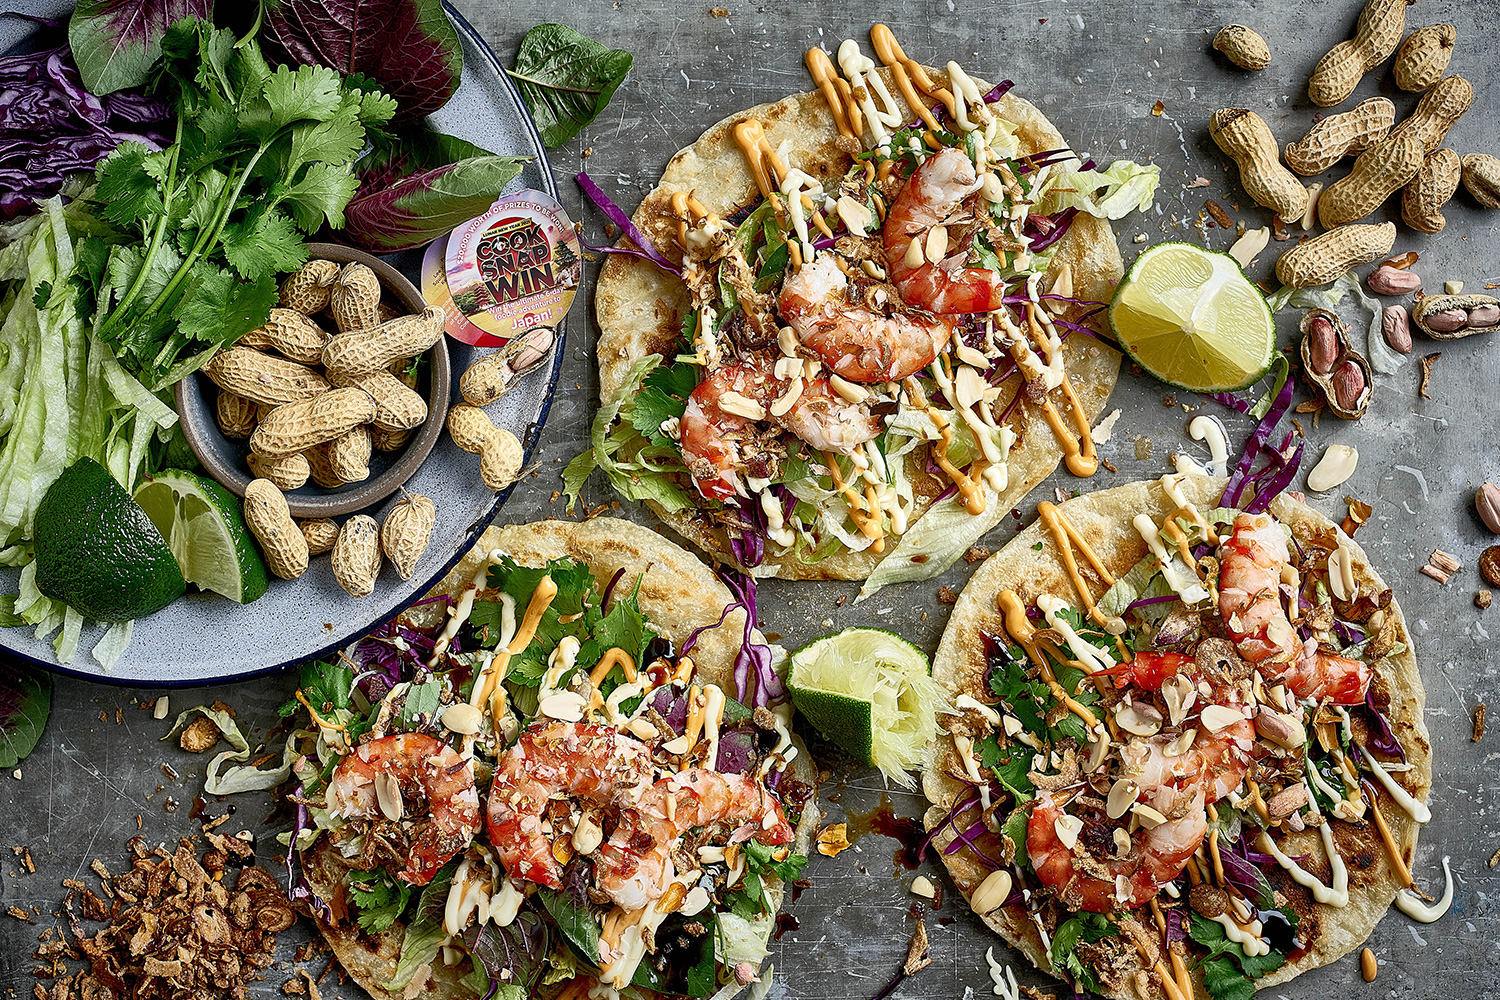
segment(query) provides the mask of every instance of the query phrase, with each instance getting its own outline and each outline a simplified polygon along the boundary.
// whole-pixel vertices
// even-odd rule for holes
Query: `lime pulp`
[[[136,488],[135,498],[165,539],[187,582],[242,603],[249,603],[265,593],[268,584],[267,569],[250,536],[235,498],[223,486],[209,479],[178,470],[166,470],[155,475]]]

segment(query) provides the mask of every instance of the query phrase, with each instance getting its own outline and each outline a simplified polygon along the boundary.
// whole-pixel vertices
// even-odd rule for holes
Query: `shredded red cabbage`
[[[1168,945],[1175,942],[1185,940],[1188,936],[1182,911],[1179,909],[1174,908],[1165,910],[1164,915],[1166,926],[1166,941]]]
[[[122,142],[136,142],[156,151],[171,141],[163,132],[171,120],[166,104],[136,92],[119,92],[101,97],[86,91],[66,45],[37,52],[0,57],[0,214],[7,218],[32,211],[35,200],[52,196],[60,190],[67,175],[90,172]],[[45,19],[27,18],[47,25]]]
[[[1376,706],[1373,699],[1373,684],[1366,689],[1364,706],[1368,724],[1369,745],[1386,756],[1398,757],[1403,763],[1407,759],[1403,748],[1385,716]]]
[[[1282,460],[1280,452],[1273,452],[1273,464],[1254,478],[1256,489],[1254,499],[1244,508],[1248,513],[1257,514],[1266,511],[1273,500],[1289,486],[1298,472],[1304,450],[1305,442],[1299,441],[1290,459]],[[1262,481],[1262,477],[1274,465],[1280,466],[1269,478]]]
[[[1013,81],[1005,80],[997,84],[989,91],[982,98],[985,103],[994,103],[1000,100],[1012,89],[1014,85]]]
[[[606,215],[636,246],[637,250],[621,247],[609,247],[589,248],[606,253],[620,253],[648,260],[664,270],[681,277],[681,269],[660,253],[651,242],[635,227],[628,214],[612,202],[608,197],[585,172],[580,171],[574,178],[590,201]]]
[[[1253,406],[1250,402],[1234,394],[1226,392],[1212,392],[1208,393],[1199,393],[1200,396],[1220,403],[1243,414],[1249,414]]]
[[[937,836],[946,828],[951,826],[957,832],[956,822],[958,818],[979,803],[980,797],[976,787],[969,787],[954,805],[944,819],[930,830],[918,846],[916,856],[919,862],[925,859],[926,853]]]
[[[313,827],[308,809],[301,801],[305,792],[304,784],[299,783],[291,797],[296,801],[296,810],[291,833],[291,838],[285,860],[287,879],[287,899],[294,904],[302,904],[327,923],[333,924],[331,908],[313,890],[301,868],[296,846],[299,833]]]
[[[754,577],[725,567],[720,574],[721,578],[734,596],[734,600],[728,605],[715,624],[694,630],[683,644],[681,653],[688,654],[702,632],[722,625],[731,611],[741,607],[746,613],[742,645],[736,656],[734,670],[738,701],[752,708],[767,707],[785,699],[785,688],[773,665],[770,647],[764,643],[755,641],[752,634],[757,618],[756,606],[757,590]],[[751,685],[752,672],[754,676],[753,689]]]
[[[1068,231],[1078,212],[1077,207],[1069,207],[1050,217],[1046,217],[1051,226],[1044,232],[1039,225],[1033,226],[1033,220],[1040,217],[1028,215],[1026,222],[1023,226],[1023,234],[1028,238],[1029,248],[1033,253],[1045,250],[1060,240]],[[1028,230],[1036,229],[1035,236]]]
[[[1154,597],[1140,598],[1132,602],[1127,606],[1126,611],[1139,607],[1181,600],[1177,594],[1167,595]]]
[[[355,685],[374,703],[379,700],[405,677],[410,676],[417,666],[427,660],[435,645],[434,637],[408,627],[396,619],[382,629],[359,641],[353,650],[353,661],[360,674]],[[450,651],[459,652],[456,637]]]
[[[1239,507],[1242,493],[1249,480],[1251,468],[1264,449],[1277,425],[1289,407],[1293,396],[1295,379],[1288,378],[1277,395],[1266,415],[1256,426],[1246,443],[1234,470],[1219,501],[1221,507]]]
[[[622,565],[614,574],[606,586],[601,596],[600,610],[607,613],[612,594],[616,586],[623,577],[626,570]]]

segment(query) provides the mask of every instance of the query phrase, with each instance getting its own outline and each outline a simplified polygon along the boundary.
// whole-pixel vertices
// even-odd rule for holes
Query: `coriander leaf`
[[[292,129],[288,161],[292,171],[303,165],[315,163],[338,164],[351,164],[365,145],[365,134],[354,108],[340,106],[335,113],[326,119],[297,125]]]
[[[273,275],[263,274],[250,281],[235,281],[229,273],[211,266],[200,265],[196,270],[199,280],[193,295],[184,301],[179,312],[179,328],[183,336],[216,345],[231,344],[246,333],[264,325],[278,299],[278,290]]]
[[[1254,993],[1253,982],[1281,967],[1286,962],[1286,956],[1275,949],[1264,955],[1247,956],[1240,945],[1228,939],[1221,924],[1191,912],[1188,931],[1192,940],[1207,949],[1209,953],[1203,964],[1206,988],[1216,1000],[1243,1000]]]
[[[1117,928],[1102,914],[1090,913],[1073,916],[1059,926],[1053,935],[1049,958],[1054,968],[1069,973],[1078,985],[1092,992],[1100,992],[1100,985],[1093,969],[1084,963],[1077,953],[1078,942],[1094,943],[1117,933]]]
[[[624,50],[610,50],[567,26],[559,24],[543,24],[532,28],[524,37],[518,50],[514,66],[508,70],[538,126],[544,145],[553,149],[566,143],[598,116],[631,69],[633,57]]]
[[[322,226],[325,219],[332,228],[343,228],[345,207],[358,189],[358,179],[345,168],[327,163],[314,163],[306,168],[301,177],[287,188],[283,195],[282,204],[291,214],[296,225],[305,233],[312,233]]]
[[[1230,958],[1226,956],[1207,960],[1202,965],[1204,988],[1214,1000],[1253,1000],[1256,990],[1253,980],[1247,977],[1238,969]]]
[[[358,908],[357,923],[367,933],[376,934],[389,928],[401,916],[412,896],[414,888],[408,884],[395,882],[379,870],[366,872],[350,869],[349,899]]]
[[[35,288],[32,298],[33,305],[39,310],[44,310],[47,306],[50,300],[53,289],[50,281],[43,280],[38,282]]]
[[[97,167],[98,185],[95,195],[101,206],[100,212],[107,220],[123,226],[153,218],[165,209],[159,181],[148,167],[149,160],[160,155],[141,143],[125,141]]]
[[[0,666],[0,768],[12,769],[30,754],[40,739],[50,713],[52,689],[51,675],[38,669],[12,662]],[[12,595],[10,603],[13,615],[14,599]]]
[[[295,271],[307,260],[308,252],[305,244],[286,215],[275,209],[268,209],[255,217],[233,221],[225,226],[222,237],[225,259],[241,277],[251,280],[263,275],[275,275]]]
[[[1028,863],[1027,834],[1029,818],[1029,811],[1025,806],[1029,803],[1024,801],[1008,816],[1001,829],[1002,835],[1010,838],[1015,847],[1015,864],[1025,867]]]
[[[241,116],[240,126],[255,135],[259,128],[270,134],[292,123],[304,121],[327,121],[343,108],[341,80],[337,71],[321,66],[293,66],[278,66],[264,84],[260,96]]]

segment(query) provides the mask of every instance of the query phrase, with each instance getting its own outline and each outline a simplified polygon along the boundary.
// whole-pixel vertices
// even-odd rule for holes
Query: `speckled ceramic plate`
[[[136,624],[130,646],[119,663],[106,673],[89,653],[104,631],[93,624],[85,629],[73,664],[57,665],[50,641],[37,641],[25,627],[0,631],[0,649],[59,671],[122,684],[181,685],[242,679],[323,655],[386,623],[445,574],[498,512],[508,493],[495,494],[478,482],[478,457],[462,452],[445,435],[406,487],[432,499],[438,511],[431,543],[410,581],[401,581],[387,565],[372,596],[361,600],[350,597],[335,582],[326,557],[315,558],[307,573],[297,581],[273,580],[267,594],[244,607],[212,594],[191,594]],[[461,39],[465,63],[461,86],[447,105],[429,119],[432,126],[498,153],[535,156],[505,190],[538,189],[556,196],[556,185],[537,132],[496,57],[473,28],[451,6],[446,9]],[[529,463],[549,408],[563,351],[562,324],[551,356],[486,410],[498,425],[509,429],[524,443]],[[457,394],[457,375],[485,351],[450,340],[453,393]],[[419,280],[420,249],[386,257],[412,279]],[[44,2],[18,4],[27,13],[57,17],[72,5]],[[16,591],[17,570],[0,570],[0,593]],[[7,51],[25,31],[0,36],[0,52]],[[380,520],[395,497],[365,511]],[[20,25],[0,22],[0,32]]]

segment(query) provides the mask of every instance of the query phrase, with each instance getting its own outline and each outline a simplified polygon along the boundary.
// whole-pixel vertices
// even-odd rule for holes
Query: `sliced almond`
[[[1014,737],[1023,731],[1024,725],[1017,717],[1008,714],[1003,717],[1002,723],[1005,733],[1010,737]]]
[[[552,694],[541,700],[538,706],[539,713],[550,718],[566,722],[581,721],[586,704],[581,696],[571,691],[563,691]]]
[[[692,747],[695,742],[686,735],[682,735],[662,745],[662,749],[666,752],[673,755],[681,755],[687,753]]]
[[[463,702],[448,706],[442,713],[441,719],[442,725],[451,732],[462,735],[473,735],[479,732],[482,719],[482,712],[476,707]]]
[[[931,899],[935,897],[936,891],[932,882],[926,876],[918,875],[913,881],[911,885],[911,892],[916,895]]]
[[[1116,721],[1120,728],[1134,735],[1148,737],[1153,735],[1161,729],[1161,720],[1151,718],[1129,703],[1122,703],[1116,715]]]
[[[626,726],[626,730],[639,739],[646,741],[655,739],[659,734],[657,727],[645,719],[637,718],[630,721]]]
[[[920,237],[912,237],[904,256],[904,263],[906,267],[913,269],[921,267],[926,261],[924,256]]]
[[[829,385],[845,400],[852,403],[862,403],[869,397],[866,389],[841,377],[837,374],[829,373]]]
[[[1128,778],[1120,778],[1112,786],[1107,798],[1107,814],[1110,819],[1118,819],[1125,814],[1136,800],[1140,791],[1140,787],[1135,781]]]
[[[378,805],[381,813],[393,823],[402,819],[404,807],[403,799],[397,782],[394,776],[388,772],[380,772],[375,775],[374,785]]]
[[[1163,755],[1168,758],[1175,758],[1183,756],[1193,744],[1198,730],[1195,728],[1184,731],[1163,748]]]
[[[1083,821],[1078,817],[1068,814],[1063,814],[1054,821],[1054,829],[1060,843],[1070,851],[1074,849],[1083,826]]]
[[[929,230],[925,243],[925,256],[927,260],[935,263],[940,262],[946,257],[949,244],[949,235],[946,226],[936,225]]]
[[[842,195],[838,200],[836,204],[837,213],[850,233],[855,236],[864,236],[869,230],[875,217],[867,206],[846,195]]]
[[[1112,838],[1116,849],[1116,857],[1123,857],[1127,855],[1131,848],[1131,841],[1129,833],[1123,827],[1116,827],[1113,832]]]
[[[1200,719],[1204,727],[1215,733],[1245,720],[1244,714],[1238,710],[1227,706],[1212,704],[1205,707],[1200,714]]]
[[[1168,821],[1167,817],[1156,809],[1144,803],[1136,803],[1131,811],[1140,821],[1142,826],[1150,830]]]
[[[764,408],[757,402],[734,390],[729,390],[720,394],[718,402],[720,408],[730,413],[753,420],[764,420],[766,415]]]

